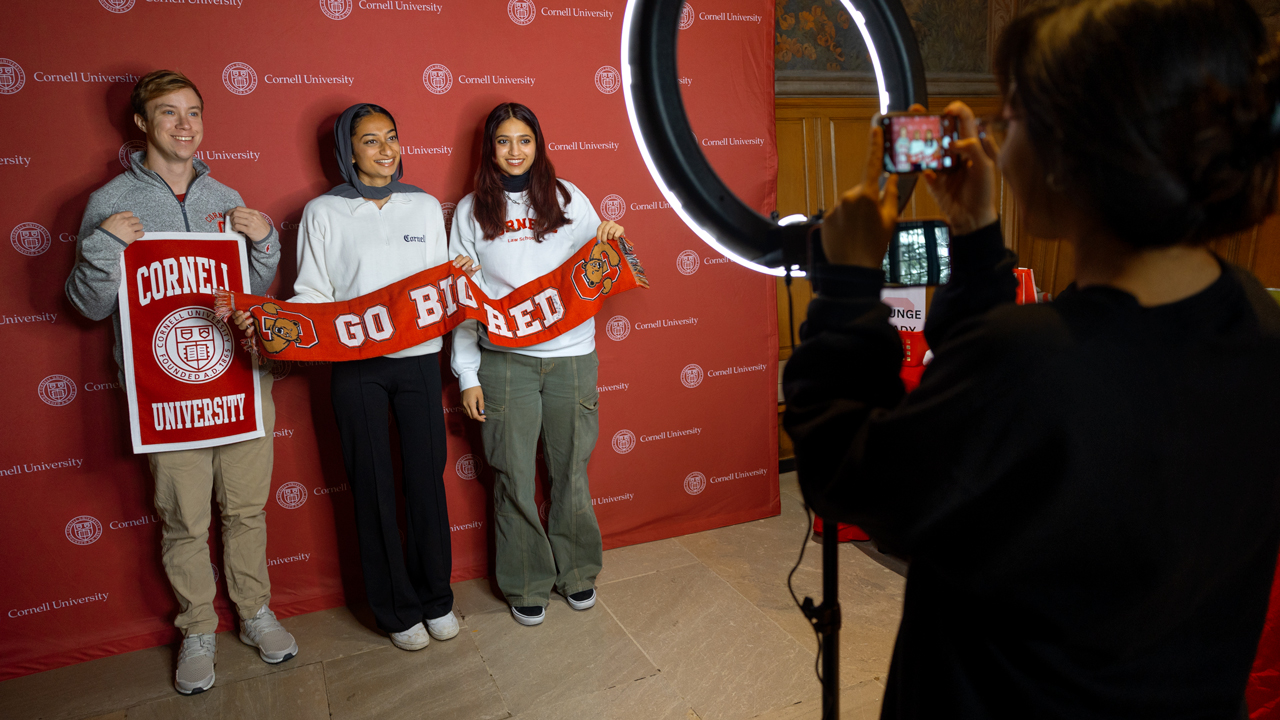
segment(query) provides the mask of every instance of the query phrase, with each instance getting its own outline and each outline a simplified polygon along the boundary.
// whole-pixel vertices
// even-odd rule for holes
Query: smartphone
[[[949,229],[945,222],[933,220],[899,222],[895,235],[891,242],[882,266],[887,283],[908,286],[935,285],[946,284],[950,280]]]
[[[883,130],[885,171],[891,173],[915,173],[927,169],[938,171],[947,171],[959,165],[953,149],[959,138],[959,127],[957,118],[948,115],[895,112],[880,116],[879,121]]]

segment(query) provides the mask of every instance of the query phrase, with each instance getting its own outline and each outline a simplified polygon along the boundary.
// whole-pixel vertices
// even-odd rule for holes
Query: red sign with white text
[[[237,234],[149,233],[129,245],[121,256],[121,284],[118,297],[124,346],[126,388],[134,453],[143,453],[213,447],[264,436],[256,363],[250,354],[237,348],[237,333],[215,315],[213,291],[245,292],[249,280],[244,238]]]

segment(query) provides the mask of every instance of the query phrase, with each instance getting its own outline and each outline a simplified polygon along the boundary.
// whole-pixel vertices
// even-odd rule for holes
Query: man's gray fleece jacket
[[[145,152],[133,153],[130,169],[91,194],[78,235],[76,264],[65,285],[67,297],[80,313],[94,321],[112,316],[115,335],[114,354],[123,384],[123,355],[121,327],[117,299],[120,282],[120,258],[126,246],[123,241],[98,226],[111,215],[128,210],[140,218],[145,232],[219,232],[219,223],[228,211],[244,204],[238,193],[210,177],[208,166],[198,159],[194,161],[196,174],[181,203],[161,176],[143,167]],[[261,241],[248,243],[250,293],[258,296],[265,293],[274,277],[280,256],[279,233],[273,226],[268,236]]]

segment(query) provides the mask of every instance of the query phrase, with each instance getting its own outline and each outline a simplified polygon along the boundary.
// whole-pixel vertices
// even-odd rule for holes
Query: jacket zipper
[[[180,207],[184,221],[186,232],[191,232],[189,220],[185,207],[185,202],[178,199],[176,194],[164,179],[159,177],[156,173],[157,178],[164,187],[170,191],[171,195]],[[196,183],[203,175],[197,174],[188,186],[187,191],[184,195],[189,194]]]

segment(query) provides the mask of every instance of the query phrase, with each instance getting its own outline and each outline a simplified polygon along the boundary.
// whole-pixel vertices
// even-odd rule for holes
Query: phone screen
[[[909,114],[892,114],[881,117],[881,124],[884,131],[884,162],[886,171],[892,173],[911,173],[929,169],[943,171],[953,168],[957,162],[952,150],[959,138],[956,120],[953,116]]]
[[[923,221],[900,221],[883,263],[886,282],[910,286],[947,284],[950,278],[950,232],[948,226],[942,221],[927,220]]]

